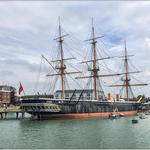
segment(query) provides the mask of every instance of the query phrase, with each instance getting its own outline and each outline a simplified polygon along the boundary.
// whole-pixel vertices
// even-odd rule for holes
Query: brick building
[[[0,104],[7,104],[7,105],[9,104],[13,104],[15,101],[15,97],[16,89],[14,87],[5,85],[0,85]]]

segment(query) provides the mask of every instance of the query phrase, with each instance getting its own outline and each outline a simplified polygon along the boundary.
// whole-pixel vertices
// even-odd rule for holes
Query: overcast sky
[[[55,52],[55,41],[53,40],[55,37],[58,25],[58,16],[61,17],[62,26],[69,35],[66,39],[75,39],[76,44],[72,45],[69,41],[69,46],[74,48],[71,53],[80,60],[84,57],[84,49],[85,44],[84,40],[86,40],[89,35],[91,24],[91,18],[94,17],[94,24],[97,36],[102,35],[106,36],[102,40],[105,45],[105,51],[111,55],[121,55],[124,48],[123,42],[126,38],[127,42],[128,53],[133,54],[132,62],[136,68],[143,71],[142,73],[137,75],[137,79],[146,83],[150,83],[150,15],[150,2],[146,1],[145,2],[131,1],[126,2],[124,1],[117,2],[110,1],[104,2],[92,1],[94,2],[87,1],[81,2],[55,1],[40,1],[33,2],[17,1],[13,2],[9,1],[5,2],[0,2],[0,69],[0,84],[4,84],[11,85],[18,89],[18,84],[20,80],[27,94],[31,94],[40,90],[44,92],[43,88],[46,88],[44,83],[48,86],[50,85],[45,76],[40,75],[42,79],[38,80],[41,60],[41,54],[45,55],[47,58],[52,59]],[[150,85],[145,88],[137,88],[136,93],[143,93],[150,97]],[[110,63],[111,69],[116,69],[119,61],[117,61]],[[43,68],[43,72],[46,73],[47,68]],[[37,86],[37,81],[39,81],[38,87]]]

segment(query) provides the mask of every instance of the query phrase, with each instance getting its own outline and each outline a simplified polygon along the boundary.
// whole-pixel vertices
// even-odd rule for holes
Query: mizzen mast
[[[85,60],[80,63],[86,63],[88,66],[88,63],[92,63],[92,68],[88,69],[88,71],[91,71],[91,75],[86,76],[82,76],[76,77],[76,79],[80,79],[89,78],[93,79],[93,83],[94,95],[95,100],[97,100],[99,99],[98,94],[98,86],[97,82],[99,78],[106,77],[118,76],[125,75],[125,79],[122,79],[123,82],[124,80],[124,84],[122,85],[111,85],[111,87],[124,86],[125,86],[126,90],[126,96],[128,101],[129,99],[129,89],[132,93],[131,87],[129,86],[139,86],[148,85],[143,83],[141,84],[130,84],[130,81],[129,74],[139,73],[139,71],[135,71],[129,72],[128,63],[128,57],[132,56],[133,55],[129,55],[127,54],[126,41],[125,44],[125,55],[123,56],[119,56],[119,57],[123,57],[125,60],[125,72],[120,73],[108,74],[100,74],[100,75],[98,74],[99,68],[97,64],[97,61],[104,60],[104,59],[108,59],[116,57],[118,57],[118,56],[111,57],[97,58],[96,52],[97,50],[96,46],[97,42],[97,39],[101,38],[104,36],[96,37],[95,38],[95,33],[93,23],[93,18],[92,21],[92,38],[85,41],[90,41],[92,46],[93,58],[90,60]]]
[[[113,85],[109,86],[112,87],[125,87],[125,90],[126,100],[129,101],[129,91],[133,96],[133,93],[131,87],[134,86],[144,86],[149,85],[144,83],[139,83],[131,84],[130,81],[131,80],[129,76],[129,74],[138,73],[140,73],[140,71],[129,72],[129,65],[128,61],[130,56],[134,56],[132,55],[128,55],[127,53],[126,40],[124,43],[124,56],[120,56],[124,58],[124,70],[125,72],[121,74],[124,75],[124,79],[122,76],[121,80],[123,81],[123,84],[119,85],[121,84]]]

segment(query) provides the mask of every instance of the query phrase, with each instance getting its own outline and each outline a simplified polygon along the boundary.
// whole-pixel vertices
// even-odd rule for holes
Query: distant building
[[[13,104],[15,101],[15,97],[16,89],[14,87],[5,85],[0,85],[0,104]]]
[[[74,96],[73,97],[73,99],[78,99],[82,91],[82,89],[77,89],[79,90],[75,90],[77,91],[73,90],[65,90],[64,93],[65,93],[65,97],[63,98],[67,99],[70,99],[72,95]],[[84,89],[83,93],[82,94],[81,99],[86,100],[93,100],[94,98],[94,90],[90,89]],[[104,92],[102,91],[98,91],[98,99],[103,100],[105,99]],[[54,95],[55,98],[57,99],[61,99],[61,90],[57,90]],[[75,92],[75,93],[73,92],[76,91]],[[72,94],[74,93],[74,94],[75,95]]]

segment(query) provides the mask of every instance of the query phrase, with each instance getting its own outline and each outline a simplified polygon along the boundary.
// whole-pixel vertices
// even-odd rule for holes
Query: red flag
[[[21,83],[20,84],[18,92],[19,94],[20,95],[23,90],[23,87]]]

